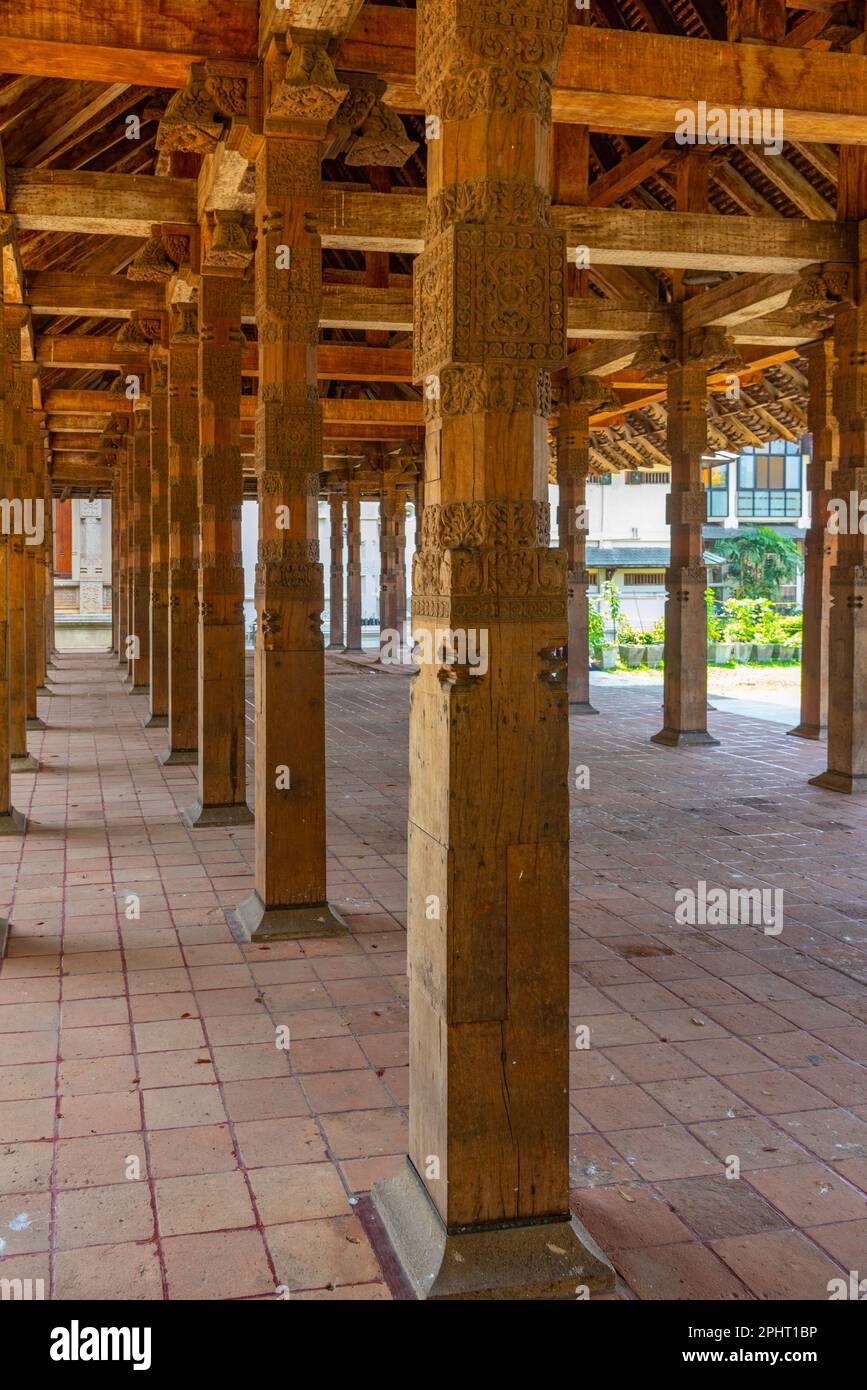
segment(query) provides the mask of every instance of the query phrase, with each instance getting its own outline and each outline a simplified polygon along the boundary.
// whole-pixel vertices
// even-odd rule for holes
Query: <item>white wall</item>
[[[361,500],[362,622],[371,630],[379,625],[379,506],[377,501]],[[245,612],[248,631],[255,618],[255,571],[258,543],[258,504],[254,499],[243,502],[242,517],[242,542],[245,577]],[[320,559],[325,568],[325,608],[323,624],[327,631],[329,606],[330,526],[330,508],[326,502],[319,502],[319,535]],[[415,545],[416,528],[414,510],[410,508],[406,520],[406,548],[407,596],[409,601],[411,581],[411,558]],[[344,544],[344,564],[347,553]]]

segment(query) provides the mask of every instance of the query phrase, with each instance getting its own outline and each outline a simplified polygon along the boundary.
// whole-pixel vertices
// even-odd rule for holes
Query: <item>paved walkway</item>
[[[406,1138],[405,753],[409,681],[328,663],[330,897],[351,922],[352,939],[239,948],[223,915],[251,890],[252,830],[186,831],[175,812],[194,801],[194,769],[158,767],[166,732],[142,729],[143,699],[128,696],[109,657],[71,653],[59,659],[53,698],[39,702],[49,730],[30,737],[42,771],[14,777],[15,803],[32,817],[27,837],[0,839],[0,909],[14,921],[8,959],[0,967],[0,1278],[43,1278],[52,1298],[273,1298],[279,1286],[296,1298],[387,1298],[392,1296],[367,1233],[365,1192],[400,1164]],[[722,748],[674,753],[647,743],[660,724],[659,694],[607,688],[595,693],[602,715],[573,720],[573,1025],[589,1029],[589,1049],[572,1049],[572,1171],[575,1209],[616,1263],[623,1298],[827,1298],[827,1281],[867,1267],[867,805],[806,786],[823,764],[823,748],[786,737],[780,726],[720,712],[709,716]],[[675,892],[711,885],[785,890],[782,935],[748,925],[692,926],[675,923]],[[290,1051],[274,1046],[278,1027],[290,1028]]]

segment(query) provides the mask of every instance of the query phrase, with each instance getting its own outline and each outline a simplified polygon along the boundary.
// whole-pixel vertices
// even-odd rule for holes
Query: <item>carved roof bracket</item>
[[[160,123],[156,141],[157,149],[163,152],[190,151],[207,154],[213,151],[219,142],[225,127],[225,119],[208,84],[205,63],[191,64],[187,85],[172,96]],[[212,78],[211,87],[216,84]]]

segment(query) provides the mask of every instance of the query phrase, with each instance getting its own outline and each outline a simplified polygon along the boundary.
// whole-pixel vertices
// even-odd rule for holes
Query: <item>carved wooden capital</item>
[[[336,114],[350,90],[338,80],[327,47],[329,37],[327,32],[290,29],[292,48],[286,55],[284,40],[277,38],[275,60],[266,97],[266,117],[325,126]]]
[[[402,167],[418,147],[418,143],[409,139],[400,116],[384,104],[377,96],[358,134],[352,142],[345,156],[346,165],[355,166]]]
[[[207,154],[216,148],[224,129],[224,121],[206,81],[205,64],[192,64],[187,85],[173,95],[160,122],[156,143],[159,150],[167,152],[191,151]]]

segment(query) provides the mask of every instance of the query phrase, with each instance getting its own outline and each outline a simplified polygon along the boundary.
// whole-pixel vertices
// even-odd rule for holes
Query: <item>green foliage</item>
[[[802,559],[797,544],[792,538],[780,535],[773,527],[748,527],[740,537],[717,541],[714,545],[715,552],[728,561],[729,574],[736,587],[736,597],[744,599],[777,599],[782,585],[793,580],[802,567]]]
[[[604,623],[601,615],[591,604],[589,610],[589,645],[591,652],[600,651],[605,642]]]
[[[705,597],[707,612],[707,636],[709,642],[724,642],[724,621],[721,615],[716,612],[716,599],[713,588],[707,587]]]
[[[769,600],[764,598],[741,598],[728,600],[724,606],[723,636],[719,640],[767,645],[782,644],[791,644],[797,639],[793,637],[793,620],[780,615]],[[802,615],[796,615],[797,621],[802,623]]]

